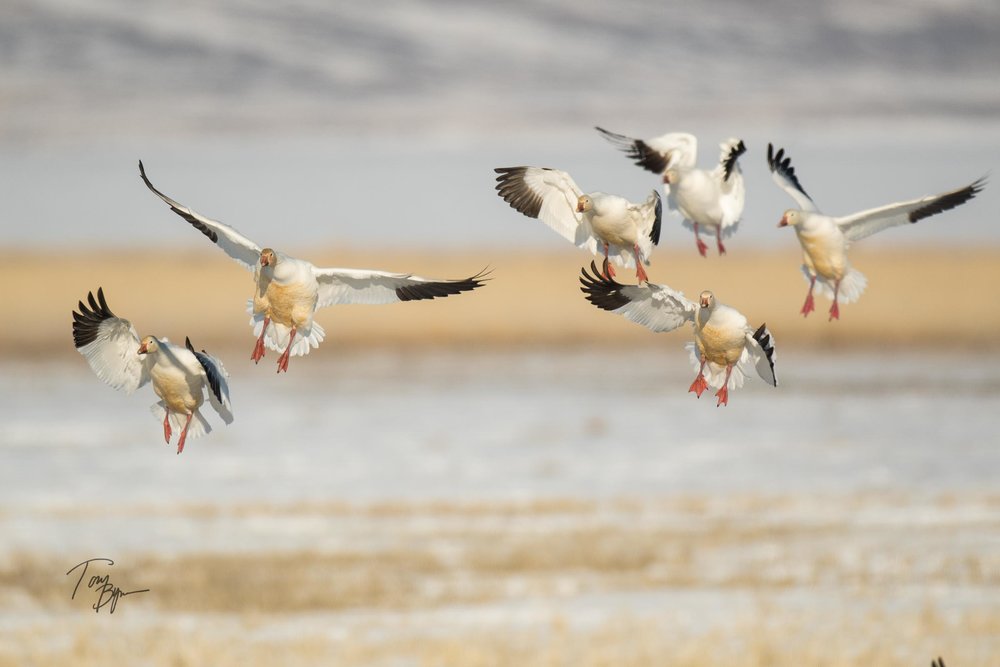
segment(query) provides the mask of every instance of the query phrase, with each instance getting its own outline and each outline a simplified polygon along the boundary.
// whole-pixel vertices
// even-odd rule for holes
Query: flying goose
[[[200,410],[207,392],[210,404],[227,425],[233,422],[233,417],[227,380],[228,375],[220,360],[204,351],[197,352],[188,338],[183,348],[166,339],[148,335],[141,338],[130,321],[116,316],[108,307],[102,288],[98,288],[96,300],[92,292],[88,293],[86,305],[81,300],[78,305],[79,312],[73,311],[73,343],[100,379],[114,388],[130,394],[150,381],[154,391],[161,400],[151,406],[152,414],[162,419],[165,441],[169,443],[174,429],[182,429],[176,446],[178,455],[182,452],[188,436],[194,438],[211,432],[211,427]]]
[[[688,390],[700,397],[708,387],[716,388],[717,405],[728,405],[728,391],[742,386],[752,363],[761,379],[776,387],[774,338],[763,323],[756,330],[749,326],[746,317],[734,308],[718,302],[711,291],[703,291],[696,304],[668,286],[650,283],[639,285],[624,285],[601,275],[593,261],[590,275],[584,267],[580,280],[585,297],[596,307],[618,314],[655,332],[673,331],[688,322],[692,323],[695,341],[686,345],[698,374]]]
[[[802,186],[783,148],[774,152],[773,144],[768,143],[767,161],[774,181],[795,201],[799,208],[787,209],[777,227],[791,226],[795,231],[803,251],[803,272],[810,285],[801,313],[805,317],[815,309],[813,291],[818,281],[822,293],[833,301],[829,313],[829,320],[839,319],[839,303],[852,303],[860,297],[867,284],[867,279],[850,264],[847,255],[850,243],[894,226],[917,222],[925,218],[958,206],[972,199],[986,185],[983,178],[959,189],[910,201],[895,203],[841,217],[835,217],[822,214]]]
[[[203,234],[239,264],[254,274],[254,292],[247,305],[256,342],[250,358],[257,364],[264,355],[266,348],[282,352],[278,360],[278,372],[287,371],[290,356],[305,356],[325,338],[325,330],[314,318],[316,309],[337,304],[383,304],[445,297],[481,287],[486,279],[485,271],[465,279],[443,281],[431,280],[410,274],[361,269],[319,268],[305,260],[298,259],[269,247],[262,247],[229,226],[201,215],[160,192],[149,180],[140,160],[140,174],[146,186],[180,216]]]
[[[701,240],[699,232],[703,230],[716,236],[718,254],[722,255],[727,252],[721,240],[735,233],[743,212],[745,201],[745,188],[738,160],[746,151],[744,141],[732,137],[720,144],[721,153],[718,165],[710,170],[696,169],[697,139],[693,134],[674,132],[647,140],[633,138],[596,127],[602,136],[633,159],[637,165],[662,177],[668,208],[682,216],[684,226],[693,230],[699,254],[706,256],[708,246]]]
[[[635,266],[637,279],[641,282],[649,280],[642,264],[648,265],[653,246],[659,243],[662,212],[660,196],[655,190],[643,204],[635,204],[620,196],[598,192],[584,193],[567,172],[549,168],[520,166],[495,168],[498,194],[513,208],[526,216],[539,219],[566,239],[596,255],[603,251],[603,256],[624,268]],[[616,272],[606,260],[604,266],[611,278]]]

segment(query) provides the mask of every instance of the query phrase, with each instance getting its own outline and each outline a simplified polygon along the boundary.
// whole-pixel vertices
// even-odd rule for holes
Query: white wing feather
[[[665,332],[672,331],[693,320],[697,307],[694,303],[685,298],[683,294],[665,285],[647,283],[640,285],[624,285],[603,276],[592,261],[591,266],[593,276],[583,269],[581,278],[582,290],[590,302],[597,307],[620,315],[655,332]]]
[[[976,195],[985,184],[982,178],[967,186],[947,192],[914,200],[892,204],[860,212],[836,219],[836,223],[850,241],[855,241],[891,227],[916,222],[922,219],[965,203]]]
[[[678,132],[672,132],[656,137],[645,142],[649,147],[668,157],[667,168],[691,168],[695,166],[697,155],[697,139],[693,134]]]
[[[123,390],[129,394],[150,381],[147,359],[137,352],[141,342],[138,334],[130,321],[115,317],[106,319],[99,324],[96,338],[93,342],[78,348],[96,375],[107,384],[118,390]]]
[[[569,174],[561,170],[537,167],[496,168],[499,174],[497,190],[501,197],[522,214],[538,219],[578,247],[585,248],[593,254],[597,253],[599,242],[583,215],[576,210],[578,199],[583,193]]]
[[[247,269],[253,271],[259,264],[261,247],[231,227],[220,222],[208,218],[177,202],[156,189],[146,176],[141,160],[139,166],[141,176],[147,187],[163,201],[177,214],[187,221],[211,240],[229,256]]]
[[[399,301],[422,300],[444,297],[475,289],[481,286],[485,279],[485,272],[465,279],[455,280],[433,280],[409,274],[360,269],[330,268],[312,268],[318,284],[318,308],[339,304],[387,304]]]

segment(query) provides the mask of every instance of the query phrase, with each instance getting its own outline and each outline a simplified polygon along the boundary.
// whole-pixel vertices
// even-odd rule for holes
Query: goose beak
[[[707,298],[703,298],[700,302],[702,308],[706,308],[709,306],[709,302]]]
[[[149,353],[148,352],[147,345],[146,343],[142,343],[136,352],[141,355]]]
[[[788,226],[787,216],[783,216],[779,222],[777,226],[779,228],[783,227]]]
[[[670,184],[670,179],[668,174],[664,174],[662,178],[663,183],[666,184]]]
[[[261,255],[260,260],[261,267],[262,266],[268,266],[269,263],[266,255]]]
[[[576,209],[577,212],[583,212],[584,210],[583,205],[582,203],[578,203]]]

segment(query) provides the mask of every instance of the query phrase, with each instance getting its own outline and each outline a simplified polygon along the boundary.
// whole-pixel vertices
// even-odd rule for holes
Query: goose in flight
[[[743,212],[745,201],[745,187],[738,159],[747,151],[744,142],[736,138],[730,138],[720,144],[721,152],[719,162],[712,170],[696,169],[697,140],[694,135],[686,133],[668,133],[649,140],[636,139],[595,127],[605,139],[628,155],[637,165],[662,177],[668,208],[682,216],[684,226],[694,231],[697,249],[702,256],[706,256],[708,246],[699,238],[702,230],[716,236],[718,254],[727,253],[722,241],[735,233]]]
[[[789,158],[782,149],[775,151],[769,142],[767,158],[773,179],[794,201],[799,207],[786,210],[777,227],[791,226],[795,231],[803,251],[803,272],[809,283],[808,293],[800,313],[805,317],[815,309],[813,291],[818,281],[822,293],[832,300],[828,321],[839,319],[839,303],[852,303],[860,297],[868,280],[849,263],[847,252],[851,243],[894,226],[915,223],[923,219],[958,206],[972,199],[986,184],[982,178],[964,187],[943,193],[871,209],[840,217],[835,217],[822,214],[801,185]]]
[[[584,267],[580,280],[585,297],[596,307],[618,314],[655,332],[670,332],[689,322],[693,325],[695,341],[687,345],[693,363],[699,373],[689,388],[699,398],[708,387],[716,388],[717,405],[727,405],[729,390],[741,387],[749,374],[748,367],[752,364],[761,378],[770,385],[777,386],[774,364],[775,356],[773,337],[764,323],[755,330],[748,323],[747,318],[734,308],[718,302],[712,292],[703,290],[696,304],[668,286],[649,283],[641,285],[624,285],[601,275],[592,261],[592,276]]]
[[[549,168],[520,166],[495,168],[498,194],[513,208],[526,216],[539,219],[569,241],[595,255],[603,252],[605,269],[611,278],[616,274],[608,259],[626,269],[635,266],[638,282],[649,280],[642,264],[649,265],[652,248],[659,243],[662,212],[660,195],[654,190],[644,203],[635,204],[620,196],[598,192],[584,193],[567,172]]]
[[[305,356],[325,338],[325,329],[313,319],[316,309],[337,304],[381,304],[445,297],[481,287],[486,279],[485,271],[461,280],[431,280],[410,274],[347,268],[318,268],[309,262],[257,244],[229,226],[201,215],[163,194],[150,183],[140,160],[140,174],[146,186],[180,216],[203,234],[239,264],[254,274],[254,292],[247,305],[251,318],[250,322],[257,340],[251,355],[253,362],[258,363],[265,353],[265,347],[280,353],[277,372],[287,371],[290,356]]]
[[[227,425],[233,422],[233,417],[227,380],[228,375],[220,360],[204,351],[197,352],[188,338],[183,348],[166,339],[148,335],[140,339],[131,321],[115,316],[108,306],[102,288],[98,288],[96,300],[92,292],[88,293],[86,305],[81,300],[78,305],[79,312],[73,311],[73,331],[74,345],[100,379],[110,386],[130,394],[147,383],[152,382],[154,392],[161,400],[150,407],[153,414],[162,420],[165,440],[169,444],[173,430],[181,429],[177,447],[177,454],[182,453],[187,436],[194,438],[211,432],[211,427],[200,410],[207,392],[210,404]]]

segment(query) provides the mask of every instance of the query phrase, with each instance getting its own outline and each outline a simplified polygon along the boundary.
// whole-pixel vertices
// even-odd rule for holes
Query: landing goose
[[[799,208],[787,209],[777,227],[791,226],[795,231],[803,251],[803,272],[809,284],[807,296],[800,313],[805,317],[815,309],[813,291],[818,281],[822,293],[833,301],[829,313],[829,321],[839,318],[839,303],[852,303],[860,297],[867,284],[867,279],[849,263],[847,253],[850,243],[891,227],[917,222],[925,218],[956,207],[972,199],[986,184],[982,178],[962,188],[909,201],[896,203],[840,217],[827,216],[821,213],[802,186],[784,149],[776,150],[768,143],[767,161],[774,181],[795,201]]]
[[[703,290],[696,304],[668,286],[649,283],[642,285],[624,285],[602,275],[592,261],[592,276],[584,267],[580,280],[585,297],[596,307],[618,314],[655,332],[673,331],[688,322],[692,324],[695,341],[686,345],[698,374],[689,388],[698,398],[709,387],[716,388],[717,405],[727,405],[729,389],[736,389],[742,386],[752,363],[761,379],[776,387],[774,339],[764,323],[754,330],[748,323],[747,318],[734,308],[718,302],[712,292]]]
[[[86,304],[79,302],[78,311],[73,311],[73,331],[74,345],[100,379],[114,388],[130,393],[151,381],[155,395],[162,399],[151,407],[153,414],[162,420],[165,440],[169,444],[173,430],[182,429],[176,446],[178,455],[182,452],[188,436],[195,438],[210,432],[211,426],[200,410],[207,393],[210,404],[227,425],[233,422],[233,417],[227,380],[228,374],[220,360],[204,351],[197,352],[188,338],[183,347],[172,343],[166,338],[148,335],[141,338],[130,321],[116,316],[109,308],[102,288],[98,288],[97,297],[89,291]]]
[[[626,153],[639,166],[662,176],[669,210],[681,214],[684,226],[694,231],[698,252],[704,257],[708,247],[699,237],[702,230],[716,236],[718,254],[722,255],[726,253],[722,240],[731,236],[737,229],[745,205],[745,187],[738,159],[747,151],[744,142],[736,138],[730,138],[720,144],[721,152],[719,162],[712,170],[696,169],[697,138],[689,133],[669,133],[647,140],[633,138],[596,127],[605,139]]]
[[[660,196],[655,190],[642,204],[635,204],[620,196],[601,192],[584,193],[567,172],[549,168],[521,166],[496,168],[498,193],[512,208],[529,217],[539,219],[569,241],[595,255],[603,252],[603,257],[625,268],[635,266],[637,279],[642,283],[648,279],[642,264],[648,265],[653,246],[659,243],[662,212]],[[610,277],[616,275],[610,262],[606,261],[604,265]]]

